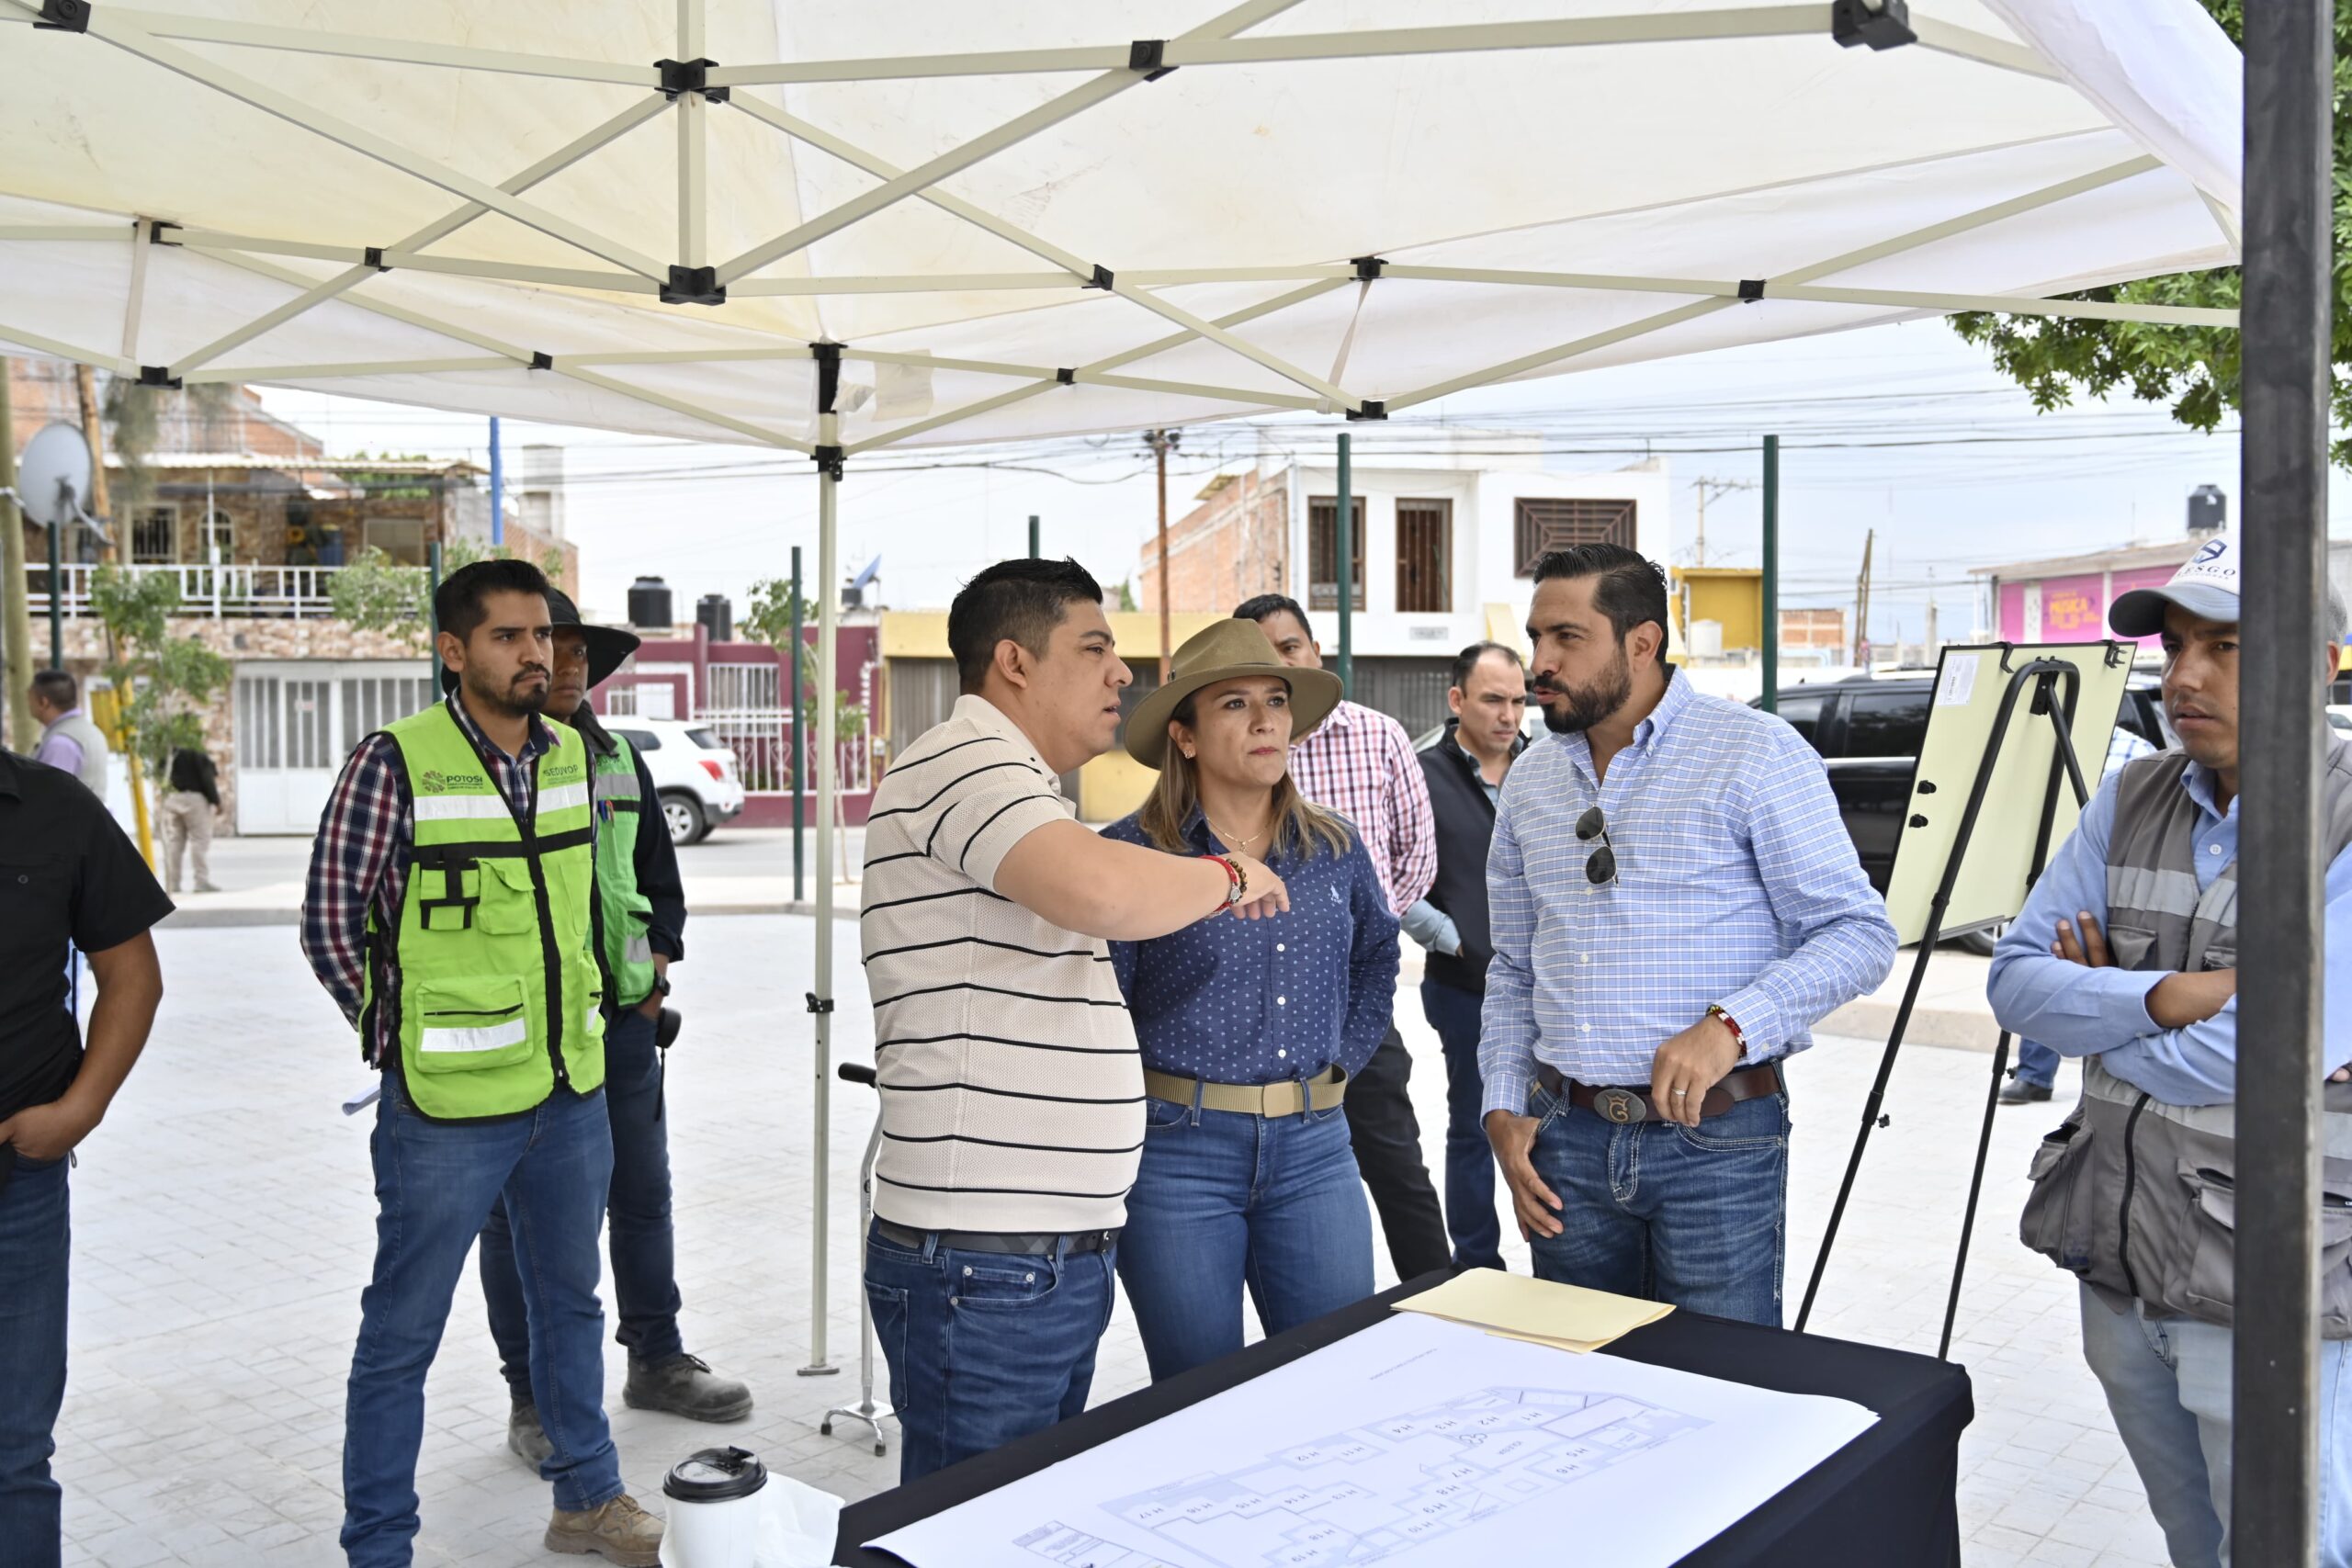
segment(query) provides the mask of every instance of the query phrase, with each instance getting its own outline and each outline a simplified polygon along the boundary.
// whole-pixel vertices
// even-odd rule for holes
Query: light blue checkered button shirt
[[[1894,927],[1862,871],[1816,753],[1780,718],[1699,693],[1680,674],[1599,783],[1584,735],[1553,736],[1531,747],[1510,771],[1502,793],[1487,869],[1495,956],[1487,976],[1480,1052],[1485,1111],[1525,1111],[1539,1061],[1587,1084],[1645,1086],[1658,1046],[1721,1003],[1746,1034],[1745,1066],[1805,1048],[1815,1021],[1886,979],[1897,944]],[[1593,887],[1585,868],[1599,841],[1576,839],[1577,818],[1597,802],[1602,808],[1618,870],[1613,884]]]

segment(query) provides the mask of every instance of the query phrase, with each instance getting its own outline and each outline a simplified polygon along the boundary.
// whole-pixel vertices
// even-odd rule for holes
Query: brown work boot
[[[545,1548],[553,1552],[581,1555],[600,1555],[623,1568],[658,1568],[663,1529],[662,1522],[640,1508],[632,1497],[623,1495],[589,1512],[555,1510],[544,1539]]]

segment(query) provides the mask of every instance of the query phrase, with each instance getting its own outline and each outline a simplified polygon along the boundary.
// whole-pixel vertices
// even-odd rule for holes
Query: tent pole
[[[794,903],[805,900],[804,805],[808,751],[804,721],[804,686],[801,663],[806,655],[801,547],[791,548],[791,647],[784,660],[782,677],[788,686],[792,743],[790,764],[793,812]]]
[[[1338,672],[1341,682],[1343,698],[1352,695],[1352,616],[1353,566],[1355,548],[1351,481],[1351,436],[1344,432],[1338,436],[1337,489],[1335,513],[1335,546],[1338,615]]]
[[[1779,449],[1777,434],[1763,436],[1762,459],[1762,531],[1761,627],[1762,708],[1776,714],[1779,671],[1778,586],[1779,547]]]
[[[6,709],[10,728],[0,743],[28,756],[38,745],[40,732],[31,716],[27,698],[33,671],[28,600],[28,578],[23,536],[24,522],[14,497],[16,468],[11,402],[12,370],[9,359],[0,355],[0,647],[5,677],[0,677],[0,709]]]
[[[2237,1176],[2232,1519],[2234,1560],[2250,1564],[2316,1562],[2317,1409],[2324,931],[2320,777],[2323,735],[2319,679],[2325,592],[2331,328],[2333,7],[2317,0],[2276,0],[2246,10],[2245,36],[2245,239],[2242,486],[2247,517],[2242,568],[2241,976],[2237,1038],[2263,1044],[2241,1056],[2235,1107]]]
[[[830,1095],[831,1060],[833,906],[835,886],[833,833],[838,793],[836,727],[837,524],[839,476],[834,467],[820,464],[819,483],[817,735],[818,811],[816,828],[816,920],[813,988],[808,999],[814,1021],[810,1360],[798,1372],[804,1376],[831,1374],[840,1370],[827,1361],[827,1295],[829,1256]],[[839,442],[839,416],[827,411],[819,415],[820,445],[831,447]]]

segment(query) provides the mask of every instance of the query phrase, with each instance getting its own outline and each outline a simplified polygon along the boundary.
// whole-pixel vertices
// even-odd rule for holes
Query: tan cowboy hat
[[[1169,737],[1168,723],[1183,701],[1202,689],[1230,679],[1272,675],[1290,686],[1294,745],[1316,728],[1341,701],[1342,688],[1339,678],[1323,670],[1295,668],[1283,664],[1268,637],[1254,621],[1228,619],[1213,624],[1182,644],[1171,659],[1170,680],[1140,702],[1127,726],[1125,747],[1133,758],[1156,771],[1161,766]]]

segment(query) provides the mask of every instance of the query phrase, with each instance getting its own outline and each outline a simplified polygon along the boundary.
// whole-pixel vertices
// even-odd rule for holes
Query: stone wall
[[[176,618],[170,623],[174,635],[193,637],[233,661],[414,660],[422,669],[425,654],[384,633],[357,631],[343,621],[326,618],[305,620]],[[217,832],[234,833],[237,758],[232,680],[215,695],[205,715],[206,747],[219,767],[222,810]],[[103,664],[103,627],[94,619],[77,618],[64,623],[66,666],[87,685]],[[36,653],[46,655],[46,626],[36,626]]]

